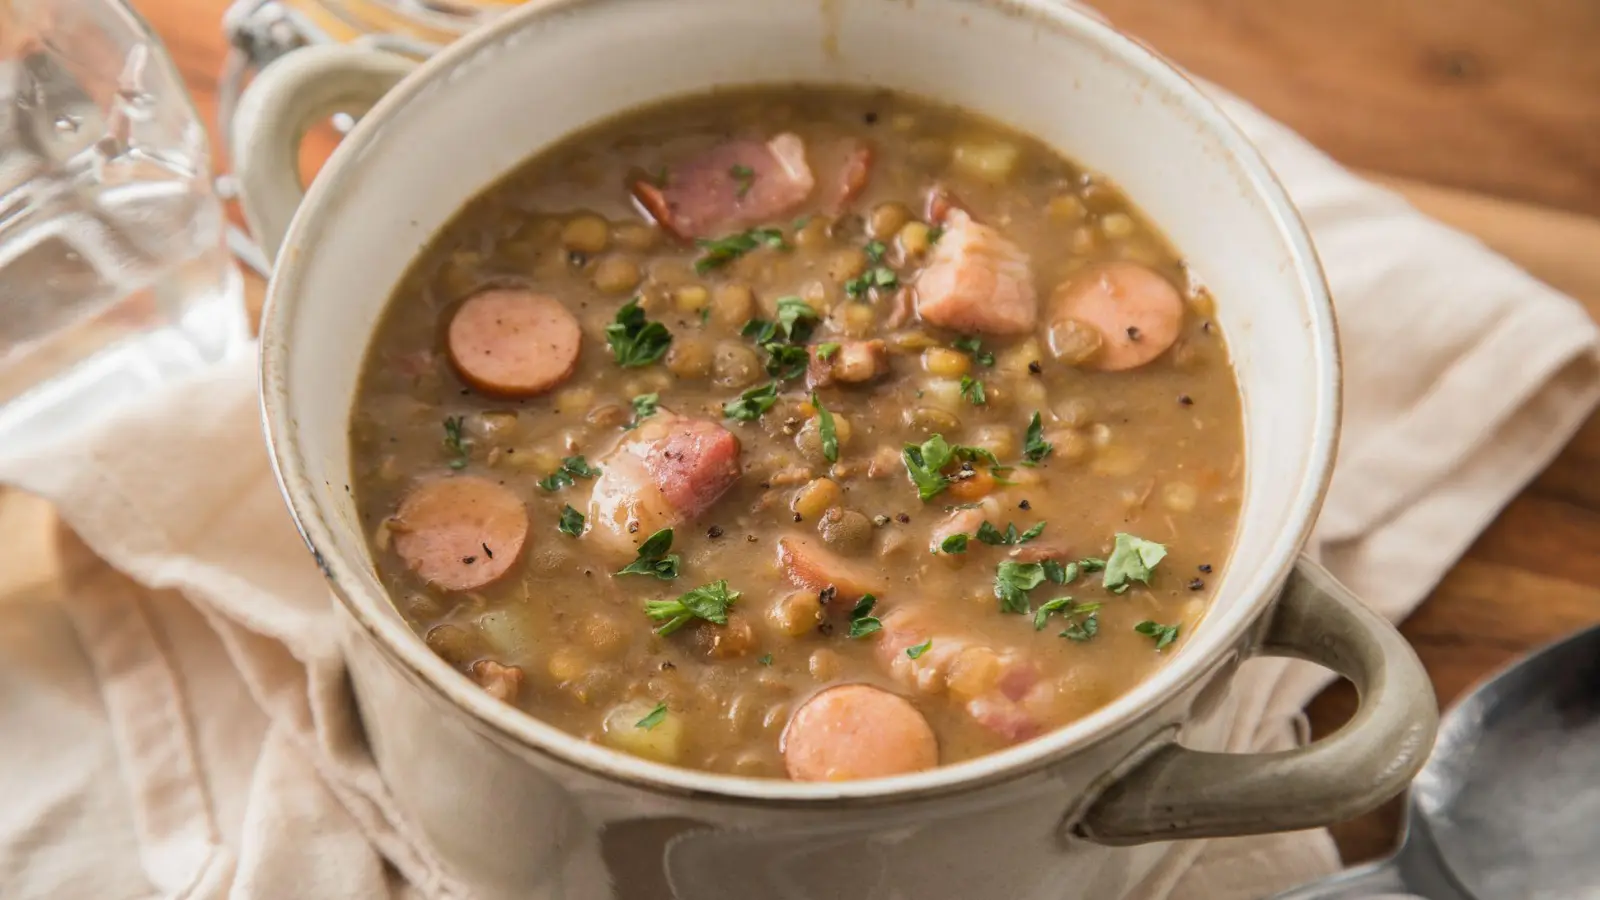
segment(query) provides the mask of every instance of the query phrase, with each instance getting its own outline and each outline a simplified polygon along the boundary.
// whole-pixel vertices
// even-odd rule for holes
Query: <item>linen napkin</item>
[[[0,459],[0,480],[53,502],[64,523],[59,546],[75,574],[62,596],[0,607],[0,894],[18,898],[231,898],[468,896],[393,805],[361,741],[332,628],[328,594],[280,503],[259,432],[253,361],[242,359],[178,384],[46,451]],[[1361,181],[1251,107],[1221,95],[1228,111],[1261,147],[1307,219],[1333,287],[1345,348],[1347,414],[1338,470],[1310,550],[1381,613],[1398,620],[1412,609],[1509,498],[1553,457],[1600,399],[1600,336],[1583,309],[1468,238],[1420,215],[1394,194]],[[1152,900],[1229,900],[1258,897],[1330,871],[1339,864],[1327,833],[1316,832],[1176,844],[1138,891]],[[1231,750],[1283,749],[1303,739],[1301,708],[1332,676],[1306,664],[1257,659],[1239,677]]]

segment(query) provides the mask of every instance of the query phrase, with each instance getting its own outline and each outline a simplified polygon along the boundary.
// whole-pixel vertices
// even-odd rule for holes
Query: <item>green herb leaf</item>
[[[997,570],[994,592],[1000,603],[1001,612],[1027,614],[1031,607],[1026,593],[1046,581],[1045,567],[1040,563],[1023,563],[1007,560],[1000,563]]]
[[[637,722],[635,727],[646,730],[651,730],[665,720],[668,713],[667,705],[663,702],[658,704],[644,717]]]
[[[1047,579],[1056,584],[1065,584],[1067,580],[1065,567],[1060,563],[1055,560],[1042,560],[1040,564]]]
[[[928,237],[929,244],[935,243],[940,239],[945,231],[945,228],[941,225],[935,225],[929,228]]]
[[[963,375],[960,380],[960,395],[974,406],[984,406],[987,402],[984,384],[979,380]]]
[[[1136,581],[1148,585],[1154,568],[1168,553],[1164,545],[1148,541],[1126,533],[1116,533],[1113,552],[1104,564],[1103,586],[1114,593],[1124,593],[1129,587],[1131,582]]]
[[[847,295],[853,298],[859,298],[871,288],[875,287],[890,289],[897,287],[899,283],[897,274],[890,268],[883,266],[875,266],[858,277],[850,279],[844,285]]]
[[[940,550],[947,554],[951,554],[962,553],[966,551],[968,544],[968,536],[964,533],[958,533],[946,537],[940,544]]]
[[[836,355],[841,350],[841,344],[836,342],[825,342],[817,345],[817,355],[818,359],[826,361]]]
[[[881,262],[886,252],[887,248],[885,244],[881,241],[874,239],[867,242],[864,247],[864,251],[869,261],[875,264]]]
[[[1024,465],[1036,465],[1051,453],[1053,449],[1053,444],[1044,440],[1042,436],[1042,420],[1041,415],[1037,410],[1033,415],[1025,434],[1024,452]]]
[[[809,215],[798,217],[791,222],[791,229],[795,231],[800,231],[808,225],[813,217]]]
[[[1103,570],[1106,566],[1106,561],[1100,558],[1086,557],[1077,561],[1077,565],[1086,573],[1090,573]]]
[[[468,463],[468,452],[463,437],[462,429],[463,425],[463,417],[459,416],[447,417],[443,420],[443,427],[445,435],[443,442],[445,446],[454,456],[449,462],[450,468],[458,470],[463,469]]]
[[[766,385],[746,390],[737,399],[726,402],[723,406],[724,415],[737,420],[754,421],[774,406],[777,400],[777,382],[771,382]]]
[[[910,478],[917,487],[920,498],[925,502],[944,490],[950,481],[939,471],[955,458],[951,447],[940,434],[934,434],[920,445],[906,444],[903,449],[902,457]]]
[[[735,164],[729,168],[729,174],[738,184],[737,197],[742,198],[747,194],[753,185],[755,175],[754,170],[745,165]]]
[[[788,380],[804,375],[810,361],[808,351],[804,346],[772,342],[761,346],[768,354],[766,369],[768,374],[781,380]]]
[[[580,537],[585,525],[585,516],[570,505],[564,505],[560,514],[558,525],[558,530],[573,537]]]
[[[808,339],[815,325],[820,319],[815,309],[803,299],[797,296],[786,296],[776,300],[777,326],[787,340],[803,342]]]
[[[851,619],[865,617],[870,615],[876,604],[876,599],[873,594],[867,593],[862,596],[852,608],[850,613]]]
[[[576,478],[592,478],[600,475],[600,470],[589,465],[582,455],[564,458],[560,467],[555,472],[538,482],[539,486],[546,490],[552,492],[573,484]]]
[[[773,664],[774,659],[772,653],[768,653],[758,658],[758,661],[761,665],[769,667]]]
[[[673,529],[667,528],[656,531],[651,535],[638,547],[636,560],[617,572],[617,575],[635,574],[640,575],[651,575],[664,580],[671,580],[677,577],[681,559],[680,555],[668,553],[673,541]]]
[[[831,463],[837,462],[839,453],[837,433],[833,414],[825,408],[815,393],[811,394],[811,403],[816,408],[819,424],[819,432],[823,454],[826,460]]]
[[[702,251],[700,258],[695,261],[696,274],[703,274],[720,267],[762,246],[784,250],[791,249],[780,229],[772,227],[760,227],[714,239],[697,239],[696,244]]]
[[[643,367],[660,359],[670,345],[672,337],[664,325],[658,322],[648,321],[636,297],[619,309],[612,324],[607,325],[605,329],[607,342],[613,353],[615,361],[621,366],[627,368]]]
[[[882,626],[880,619],[870,615],[876,604],[876,598],[871,593],[863,595],[859,601],[854,605],[850,613],[851,619],[848,636],[854,640],[878,632]]]
[[[1091,612],[1081,620],[1069,622],[1065,629],[1059,633],[1059,637],[1064,637],[1077,642],[1085,642],[1090,640],[1098,633],[1099,625],[1097,612]]]
[[[906,654],[909,658],[914,660],[918,659],[931,648],[933,642],[931,638],[921,644],[907,648]]]
[[[1101,604],[1097,603],[1078,604],[1069,596],[1063,596],[1048,601],[1035,612],[1034,624],[1035,630],[1042,630],[1046,626],[1048,617],[1053,613],[1059,613],[1070,622],[1076,617],[1094,612],[1100,609]]]
[[[1180,625],[1164,625],[1150,620],[1146,620],[1136,625],[1134,630],[1155,640],[1155,649],[1159,653],[1175,641],[1179,634]]]
[[[1014,545],[1019,545],[1036,538],[1041,534],[1045,526],[1044,522],[1038,523],[1024,532],[1018,533],[1014,523],[1008,523],[1006,530],[1003,534],[991,524],[985,520],[980,526],[976,534],[977,539],[982,542],[993,546]]]
[[[968,354],[979,364],[986,367],[992,367],[995,362],[994,354],[982,349],[981,340],[974,336],[963,336],[952,343],[953,348]]]
[[[634,419],[623,427],[626,431],[638,427],[642,420],[655,414],[659,406],[659,394],[653,392],[634,396],[630,402],[634,413]]]
[[[672,600],[646,601],[644,610],[654,621],[664,621],[663,625],[654,630],[662,636],[671,634],[697,618],[719,625],[726,625],[728,610],[740,596],[740,592],[729,589],[725,579],[696,588]]]

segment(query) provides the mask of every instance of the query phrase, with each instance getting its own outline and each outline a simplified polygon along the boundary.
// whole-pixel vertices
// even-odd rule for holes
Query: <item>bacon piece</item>
[[[885,341],[878,339],[868,340],[852,340],[841,342],[833,353],[825,359],[819,355],[819,344],[809,347],[810,359],[806,375],[808,388],[813,389],[830,386],[836,382],[855,384],[870,381],[888,372],[888,357]]]
[[[953,209],[947,214],[945,231],[934,245],[927,266],[916,280],[917,310],[922,319],[936,325],[962,331],[1006,335],[1027,333],[1034,328],[1038,315],[1038,300],[1028,255],[996,230],[976,222],[961,209]]]
[[[807,164],[804,142],[795,134],[783,133],[766,142],[744,139],[725,142],[668,170],[665,186],[642,180],[633,183],[632,192],[639,205],[663,228],[684,239],[711,237],[770,221],[784,215],[804,202],[815,186],[815,177]]]
[[[598,462],[602,474],[596,478],[589,506],[588,531],[602,547],[622,557],[636,552],[637,545],[657,530],[692,520],[707,511],[739,477],[739,439],[715,422],[679,416],[662,410],[624,438],[622,443]]]

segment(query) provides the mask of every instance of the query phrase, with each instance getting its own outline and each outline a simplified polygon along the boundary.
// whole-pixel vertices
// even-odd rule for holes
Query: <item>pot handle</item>
[[[269,259],[276,259],[291,220],[304,195],[298,164],[300,145],[309,128],[337,112],[364,113],[415,67],[415,63],[401,56],[356,45],[320,45],[293,50],[264,67],[245,90],[236,109],[231,138],[235,153],[234,173],[240,184],[240,201],[249,228]]]
[[[1336,733],[1302,748],[1273,753],[1243,754],[1203,752],[1170,744],[1155,751],[1092,801],[1076,826],[1077,835],[1097,843],[1118,846],[1148,842],[1299,830],[1326,825],[1358,816],[1402,791],[1430,754],[1438,721],[1437,705],[1429,678],[1411,647],[1391,624],[1368,609],[1323,568],[1302,556],[1285,585],[1255,655],[1301,658],[1324,666],[1353,681],[1361,700],[1355,716]]]

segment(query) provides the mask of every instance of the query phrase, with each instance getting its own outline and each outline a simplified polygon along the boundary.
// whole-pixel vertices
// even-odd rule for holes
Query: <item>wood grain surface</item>
[[[1600,52],[1600,3],[1586,0],[1102,0],[1097,4],[1122,26],[1181,63],[1259,105],[1342,160],[1401,191],[1423,210],[1474,234],[1550,284],[1577,297],[1600,319]],[[1402,630],[1421,654],[1446,705],[1478,679],[1532,648],[1600,620],[1600,419],[1597,414],[1554,462],[1498,516]],[[225,49],[220,28],[224,0],[134,0],[171,50],[209,120]],[[0,495],[0,559],[5,585],[43,590],[61,573],[51,554],[50,511],[34,500]],[[1398,803],[1334,829],[1347,861],[1363,860],[1386,852],[1395,839]],[[1328,691],[1309,708],[1315,732],[1326,733],[1344,721],[1355,705],[1354,693],[1342,684]]]

